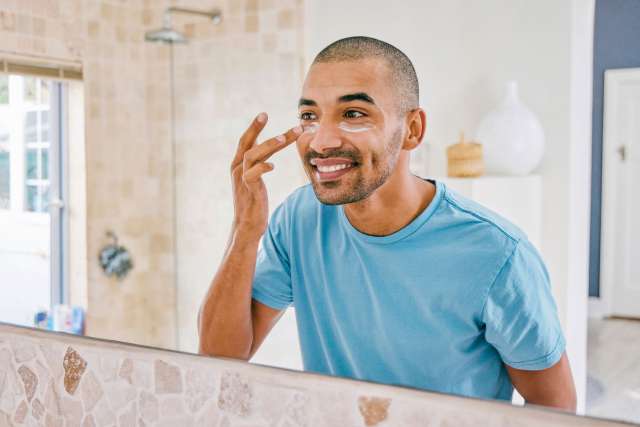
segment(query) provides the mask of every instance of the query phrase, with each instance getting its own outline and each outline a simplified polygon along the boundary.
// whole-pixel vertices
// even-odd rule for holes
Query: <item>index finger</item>
[[[264,128],[268,119],[266,112],[262,112],[256,116],[240,138],[234,158],[232,161],[232,168],[233,168],[242,162],[245,152],[253,146],[258,135]]]
[[[254,164],[259,161],[265,161],[275,153],[283,149],[299,138],[303,131],[302,126],[297,126],[290,129],[285,133],[269,139],[247,151],[245,158],[244,169],[247,170]]]

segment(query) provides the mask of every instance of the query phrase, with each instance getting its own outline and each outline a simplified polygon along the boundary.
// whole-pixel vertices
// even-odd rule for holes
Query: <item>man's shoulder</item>
[[[521,240],[527,240],[526,233],[513,223],[501,215],[487,207],[443,185],[445,188],[443,198],[446,207],[452,218],[452,221],[460,223],[460,225],[468,225],[470,230],[472,228],[478,232],[497,237],[502,237],[513,243],[517,243]]]

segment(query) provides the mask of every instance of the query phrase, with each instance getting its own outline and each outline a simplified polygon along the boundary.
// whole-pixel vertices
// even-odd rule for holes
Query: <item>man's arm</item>
[[[256,138],[267,122],[266,114],[262,113],[256,117],[240,139],[236,153],[230,167],[234,208],[234,219],[229,240],[222,262],[211,284],[198,313],[199,352],[213,356],[222,356],[249,360],[279,316],[277,311],[253,302],[252,288],[256,265],[259,244],[268,224],[268,200],[266,188],[262,178],[263,174],[273,170],[273,164],[266,162],[272,155],[294,142],[303,130],[299,126],[257,145]]]
[[[554,365],[546,369],[540,370],[525,370],[517,369],[505,364],[509,375],[513,384],[516,389],[523,397],[527,403],[557,408],[576,413],[576,393],[569,362],[565,351],[559,361]]]
[[[251,293],[252,279],[254,272],[258,246],[258,242],[247,241],[232,235],[229,245],[219,269],[213,280],[202,304],[198,315],[199,349],[200,353],[212,356],[223,356],[248,360],[253,343],[253,311]]]
[[[259,302],[251,297],[252,280],[255,268],[258,243],[243,240],[232,233],[222,263],[198,312],[199,353],[211,356],[222,356],[250,360],[273,327],[286,310],[277,310]],[[248,308],[244,301],[250,301]]]
[[[287,310],[277,310],[259,302],[253,298],[252,300],[253,339],[251,349],[247,360],[250,360],[256,352],[268,334],[285,312]]]

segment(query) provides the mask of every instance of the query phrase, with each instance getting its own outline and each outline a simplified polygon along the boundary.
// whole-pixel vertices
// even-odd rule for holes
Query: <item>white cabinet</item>
[[[530,241],[539,249],[541,240],[542,204],[542,181],[540,175],[530,175],[526,176],[484,176],[476,178],[466,178],[432,177],[437,181],[441,181],[456,192],[477,202],[502,216],[516,225],[526,233]]]

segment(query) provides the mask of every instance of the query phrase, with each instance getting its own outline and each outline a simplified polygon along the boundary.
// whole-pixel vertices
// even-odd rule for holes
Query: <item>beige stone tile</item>
[[[16,17],[16,31],[23,34],[31,34],[33,29],[31,16],[22,14],[18,14]]]
[[[16,31],[16,17],[15,12],[8,10],[0,10],[0,28],[4,31]]]
[[[294,9],[285,9],[279,11],[277,16],[278,28],[281,29],[289,29],[294,28],[295,24],[295,19],[296,17]]]
[[[254,33],[259,31],[259,23],[258,16],[254,13],[250,13],[245,16],[245,32],[250,33]]]

